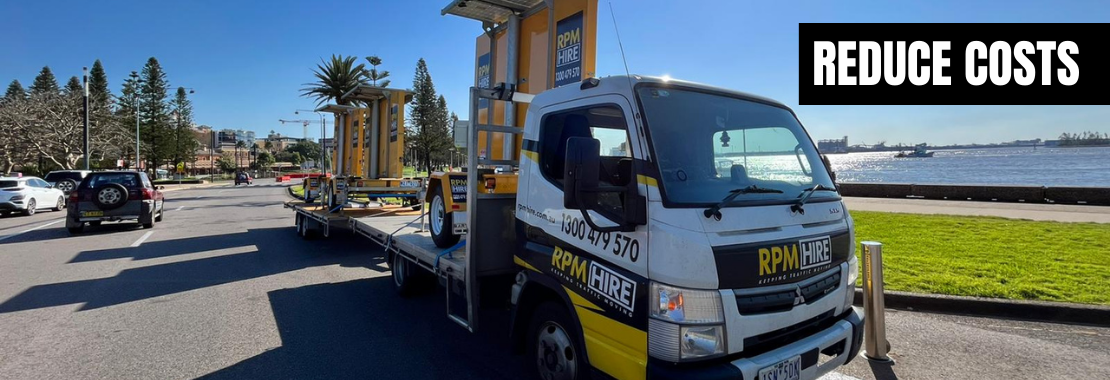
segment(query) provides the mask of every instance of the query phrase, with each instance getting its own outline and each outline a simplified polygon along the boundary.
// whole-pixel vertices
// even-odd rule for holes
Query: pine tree
[[[96,108],[101,108],[105,109],[109,108],[111,100],[111,94],[106,73],[100,60],[98,58],[91,67],[89,74],[89,84],[90,102],[96,105]]]
[[[371,69],[365,71],[363,75],[371,82],[371,85],[381,87],[388,87],[391,81],[387,79],[390,75],[389,71],[378,71],[377,67],[382,64],[381,58],[377,56],[369,56],[365,58],[372,67]]]
[[[27,93],[18,80],[13,80],[8,87],[3,98],[5,100],[22,100],[27,98]]]
[[[66,85],[62,91],[63,94],[69,96],[83,96],[83,86],[80,79],[76,76],[72,76],[68,81]]]
[[[172,144],[167,144],[172,138],[169,109],[167,102],[167,93],[168,85],[167,76],[156,58],[150,57],[142,70],[141,76],[144,81],[141,88],[139,110],[142,127],[141,137],[143,145],[143,153],[149,164],[149,168],[157,168],[165,158],[172,157],[173,151]]]
[[[187,97],[187,93],[184,87],[179,87],[174,98],[171,102],[172,111],[176,118],[173,124],[173,136],[174,146],[173,152],[174,162],[194,162],[196,150],[200,147],[198,143],[191,133],[190,128],[193,122],[193,108],[191,102]]]
[[[34,80],[30,88],[30,92],[32,95],[41,94],[59,94],[59,88],[56,79],[49,66],[44,66],[38,75]]]
[[[421,57],[418,61],[413,84],[413,100],[410,107],[409,119],[411,132],[412,146],[417,156],[417,161],[424,170],[431,171],[433,162],[442,160],[442,155],[451,147],[452,143],[447,130],[446,117],[446,101],[441,97],[437,97],[433,82],[425,62]]]

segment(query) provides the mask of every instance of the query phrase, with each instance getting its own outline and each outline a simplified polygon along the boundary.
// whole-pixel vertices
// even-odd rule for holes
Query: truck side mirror
[[[589,210],[597,205],[597,190],[599,186],[600,146],[599,140],[585,137],[572,137],[567,140],[564,171],[564,207],[568,209]]]

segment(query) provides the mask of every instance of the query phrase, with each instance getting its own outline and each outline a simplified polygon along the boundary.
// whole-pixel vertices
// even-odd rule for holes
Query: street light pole
[[[294,113],[299,115],[299,111],[304,111],[313,112],[320,116],[321,129],[320,146],[320,156],[317,165],[320,169],[321,173],[323,173],[328,169],[323,165],[326,160],[327,154],[325,147],[324,147],[326,139],[326,130],[325,117],[323,113],[312,110],[298,109]]]
[[[84,97],[83,102],[84,106],[83,119],[83,138],[84,160],[84,170],[90,170],[90,156],[91,154],[89,148],[89,100],[88,77],[88,68],[83,66],[83,77]]]
[[[138,79],[138,74],[136,71],[132,71],[130,75],[135,86],[133,102],[135,110],[136,122],[135,158],[135,162],[134,163],[136,171],[140,171],[141,167],[140,150],[140,114],[139,110],[140,98],[139,100],[140,88],[139,84],[142,82]]]

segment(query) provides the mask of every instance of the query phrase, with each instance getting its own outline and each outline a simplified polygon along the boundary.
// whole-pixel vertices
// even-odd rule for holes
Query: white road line
[[[182,210],[184,206],[180,206],[173,211],[180,211]]]
[[[148,231],[137,240],[129,246],[132,247],[138,247],[152,235],[154,231]]]
[[[40,225],[36,227],[32,228],[12,234],[3,236],[0,236],[0,241],[2,241],[19,235],[25,233],[33,231],[50,226],[51,225],[59,223],[65,220],[64,218],[58,220]]]

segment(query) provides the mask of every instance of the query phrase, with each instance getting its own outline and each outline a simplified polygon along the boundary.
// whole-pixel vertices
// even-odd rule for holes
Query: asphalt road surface
[[[482,330],[472,335],[446,318],[442,289],[407,300],[394,295],[380,249],[366,240],[338,233],[327,240],[303,241],[294,234],[292,213],[280,206],[287,198],[283,185],[259,184],[247,187],[218,187],[167,192],[166,219],[150,230],[123,224],[87,228],[85,234],[70,236],[61,221],[63,212],[43,212],[32,217],[0,217],[0,378],[9,379],[218,379],[229,378],[526,379],[522,357],[509,354],[505,312],[485,311]],[[1006,379],[1037,378],[1110,378],[1110,330],[893,311],[887,317],[895,366],[874,366],[860,359],[827,379],[956,378]]]

